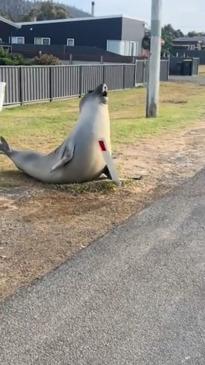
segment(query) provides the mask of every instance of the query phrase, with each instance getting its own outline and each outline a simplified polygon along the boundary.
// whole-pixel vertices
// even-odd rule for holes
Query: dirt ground
[[[200,121],[186,129],[172,133],[138,141],[135,145],[120,145],[115,155],[116,160],[121,176],[126,179],[140,175],[144,177],[138,181],[126,180],[120,188],[115,187],[110,183],[106,181],[95,182],[80,186],[45,186],[21,175],[19,172],[8,172],[14,180],[22,182],[16,187],[1,187],[0,192],[0,296],[2,298],[13,293],[20,286],[26,285],[59,265],[69,258],[79,250],[85,247],[94,240],[125,220],[131,215],[139,211],[151,202],[175,187],[204,167],[205,163],[205,121]]]

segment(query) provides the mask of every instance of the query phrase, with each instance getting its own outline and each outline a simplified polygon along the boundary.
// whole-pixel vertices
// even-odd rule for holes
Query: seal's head
[[[98,106],[101,104],[101,105],[109,103],[108,102],[108,88],[106,84],[100,84],[95,90],[91,90],[81,99],[80,106],[80,112],[84,106],[88,103]]]

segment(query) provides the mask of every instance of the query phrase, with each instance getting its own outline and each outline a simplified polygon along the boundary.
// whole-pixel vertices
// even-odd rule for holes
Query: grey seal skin
[[[18,151],[11,148],[5,139],[1,136],[0,143],[0,153],[8,156],[14,163],[16,167],[28,175],[36,179],[46,183],[54,183],[59,184],[83,182],[89,181],[99,177],[101,173],[106,172],[106,167],[104,159],[98,143],[98,139],[104,139],[108,149],[111,153],[110,132],[110,121],[108,107],[107,84],[101,84],[95,90],[88,93],[81,99],[80,106],[80,112],[77,124],[69,137],[54,151],[47,155],[45,155],[31,151]]]

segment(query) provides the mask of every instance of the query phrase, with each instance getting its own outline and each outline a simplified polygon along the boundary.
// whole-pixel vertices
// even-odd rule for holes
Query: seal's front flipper
[[[59,168],[64,166],[69,163],[72,159],[74,154],[74,146],[70,147],[72,146],[66,146],[63,152],[61,159],[54,164],[51,169],[51,172],[53,172]]]
[[[107,164],[103,171],[103,175],[104,173],[108,179],[111,180],[112,180],[112,177],[109,170]]]

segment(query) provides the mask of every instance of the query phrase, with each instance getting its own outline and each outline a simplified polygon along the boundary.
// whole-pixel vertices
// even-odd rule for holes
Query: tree
[[[169,24],[162,27],[162,52],[169,53],[171,52],[173,40],[176,38],[182,37],[184,36],[183,32],[179,29],[175,30],[172,26],[173,25]],[[144,38],[143,39],[142,44],[142,48],[148,50],[150,49],[150,41],[151,35],[150,31],[147,31]]]
[[[0,0],[0,11],[2,15],[2,16],[6,17],[11,20],[15,21],[19,21],[20,19],[20,15],[24,14],[29,11],[29,6],[30,2],[25,0]]]
[[[201,36],[205,36],[205,33],[203,32],[189,31],[191,32],[188,32],[187,36],[190,37]]]
[[[21,22],[23,21],[25,16],[29,14],[34,7],[36,7],[36,8],[41,6],[43,2],[42,0],[35,0],[37,1],[31,0],[0,0],[0,11],[2,16],[7,15],[9,19],[14,21]],[[89,14],[78,9],[72,6],[65,5],[66,1],[62,0],[58,0],[58,2],[54,0],[52,3],[56,5],[60,6],[64,9],[66,9],[66,17],[87,17],[90,15]],[[60,16],[58,12],[58,17],[62,17],[62,14],[60,10]],[[44,0],[44,4],[45,4],[45,0]]]
[[[171,24],[166,24],[162,29],[162,39],[164,40],[164,44],[162,47],[162,52],[170,52],[172,48],[172,43],[175,38],[183,37],[184,36],[183,32],[179,29],[175,30],[172,26]]]
[[[11,16],[9,14],[2,11],[0,11],[0,16],[4,17],[5,19],[12,20]]]
[[[31,21],[35,18],[39,21],[43,20],[62,19],[70,17],[68,12],[63,6],[57,5],[54,4],[48,1],[47,2],[41,3],[40,6],[32,8],[30,12],[25,16],[23,20],[26,21]]]

